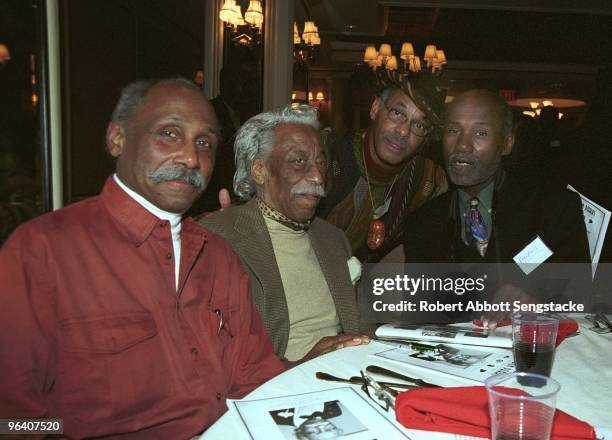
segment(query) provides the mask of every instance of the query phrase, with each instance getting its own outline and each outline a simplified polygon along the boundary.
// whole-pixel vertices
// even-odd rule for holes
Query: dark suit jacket
[[[495,225],[491,230],[487,251],[483,259],[473,247],[465,245],[461,236],[456,190],[442,195],[428,203],[410,217],[404,233],[404,248],[406,263],[511,263],[502,265],[482,266],[463,265],[460,271],[487,273],[486,297],[496,302],[498,287],[507,284],[514,285],[543,302],[565,302],[570,299],[576,299],[588,306],[590,300],[589,291],[591,281],[589,264],[576,265],[569,268],[563,265],[540,265],[530,274],[526,276],[512,258],[527,246],[536,236],[540,237],[553,253],[546,263],[588,263],[590,259],[585,225],[579,195],[566,189],[527,179],[506,175],[497,189]],[[466,316],[459,313],[452,319],[465,320]],[[440,295],[446,301],[457,301],[446,295]]]
[[[200,223],[226,239],[241,259],[244,269],[250,274],[252,297],[271,338],[275,352],[280,357],[284,357],[287,345],[289,332],[289,319],[286,299],[272,244],[265,221],[254,199],[243,205],[235,206],[202,219]],[[314,218],[308,232],[312,245],[331,293],[342,328],[344,333],[359,333],[359,321],[355,290],[351,282],[348,270],[347,260],[351,257],[350,247],[343,233],[334,226],[319,218]]]
[[[554,253],[546,263],[582,263],[590,261],[588,244],[580,200],[577,194],[566,189],[557,187],[533,180],[506,175],[497,191],[496,226],[490,235],[487,253],[483,258],[462,242],[460,232],[461,225],[455,200],[456,190],[444,194],[434,199],[415,212],[407,221],[404,233],[404,250],[407,262],[462,262],[467,261],[513,263],[513,257],[538,235]]]

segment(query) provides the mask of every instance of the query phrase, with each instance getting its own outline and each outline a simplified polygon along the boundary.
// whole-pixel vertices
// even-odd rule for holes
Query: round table
[[[580,334],[566,339],[557,349],[553,369],[551,376],[560,382],[562,387],[557,400],[557,408],[593,425],[600,436],[612,437],[612,333],[602,335],[589,330],[590,324],[581,316],[575,316],[580,326]],[[320,371],[344,378],[355,376],[368,365],[377,365],[442,386],[472,386],[477,384],[472,381],[409,365],[403,365],[370,355],[389,349],[388,345],[373,341],[369,345],[345,348],[314,359],[289,370],[265,383],[244,398],[248,400],[275,397],[323,390],[346,385],[340,383],[323,381],[315,378],[315,372]],[[250,438],[236,413],[228,411],[202,435],[201,439],[232,439]],[[411,439],[440,439],[468,440],[468,437],[406,429],[397,423],[392,409],[389,413],[378,410],[395,424]],[[359,386],[352,385],[358,390]]]

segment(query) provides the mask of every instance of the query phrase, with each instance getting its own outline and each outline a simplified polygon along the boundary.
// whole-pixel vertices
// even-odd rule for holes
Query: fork
[[[595,316],[595,320],[599,321],[599,323],[603,323],[606,327],[612,331],[612,324],[608,319],[606,315],[602,312],[598,312]]]
[[[592,327],[589,329],[599,334],[603,334],[608,333],[611,331],[612,327],[608,327],[604,325],[601,324],[598,318],[598,315],[586,315],[585,317],[588,321],[592,323],[594,327]]]
[[[316,372],[316,378],[321,380],[348,383],[358,385],[363,385],[364,381],[363,377],[353,376],[348,379],[336,377],[328,373],[322,372]],[[409,384],[396,383],[388,382],[377,382],[380,384],[389,387],[393,387],[405,389],[410,389],[417,388],[417,386]]]

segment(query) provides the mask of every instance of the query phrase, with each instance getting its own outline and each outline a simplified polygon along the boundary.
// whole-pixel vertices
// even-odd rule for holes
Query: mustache
[[[152,173],[148,176],[153,182],[158,183],[166,181],[182,181],[191,185],[201,192],[204,191],[207,185],[199,170],[195,169],[189,169],[182,166],[175,166],[173,167],[167,167],[159,169]]]
[[[396,134],[390,134],[387,136],[387,140],[393,143],[398,145],[403,149],[409,148],[408,147],[408,139],[405,137],[400,136]]]
[[[450,164],[457,161],[461,161],[473,164],[477,163],[477,160],[473,155],[464,153],[452,153],[448,158],[447,163]]]
[[[291,195],[311,195],[321,197],[325,197],[326,193],[324,188],[322,184],[318,184],[305,182],[300,182],[293,186],[291,190]]]

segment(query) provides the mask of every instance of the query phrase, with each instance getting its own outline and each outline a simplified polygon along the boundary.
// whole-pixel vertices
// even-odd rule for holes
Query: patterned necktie
[[[487,248],[488,242],[487,228],[479,211],[478,208],[480,202],[478,198],[474,197],[469,200],[469,222],[466,226],[466,235],[468,243],[474,246],[481,256],[484,257]]]

